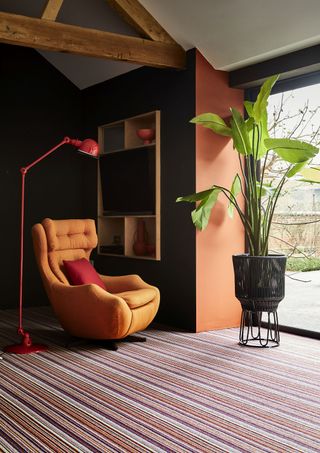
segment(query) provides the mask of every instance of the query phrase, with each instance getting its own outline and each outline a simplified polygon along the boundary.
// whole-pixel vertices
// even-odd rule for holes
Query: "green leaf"
[[[197,229],[202,230],[206,228],[208,224],[212,208],[213,208],[217,201],[218,196],[222,189],[214,188],[216,189],[212,189],[210,194],[202,200],[198,207],[191,213],[192,220]]]
[[[237,196],[241,191],[241,182],[240,178],[238,174],[236,174],[232,184],[231,189],[230,191],[234,198],[238,197]],[[234,206],[230,201],[229,203],[228,210],[228,214],[230,218],[233,218]]]
[[[295,175],[306,165],[308,161],[306,161],[294,165],[286,175],[289,178],[293,177]]]
[[[267,110],[265,109],[263,113],[262,111],[260,126],[261,126],[260,133],[261,134],[259,146],[258,154],[257,158],[260,159],[265,155],[268,150],[266,146],[265,145],[265,140],[269,138],[268,125],[268,121]]]
[[[254,121],[255,120],[251,117],[246,120],[245,121],[246,129],[249,134],[253,129]]]
[[[267,196],[271,197],[272,196],[276,189],[269,184],[262,184],[262,187],[260,182],[258,182],[256,183],[258,198]],[[261,189],[261,193],[260,195],[260,191]]]
[[[252,115],[257,123],[259,123],[267,107],[268,101],[269,96],[272,89],[272,88],[278,79],[280,75],[274,75],[266,80],[263,84],[261,88],[257,98],[253,106],[252,111]]]
[[[253,154],[255,155],[256,160],[260,160],[266,153],[267,149],[264,142],[269,136],[268,130],[267,109],[262,114],[260,123],[257,125],[254,121],[253,117],[249,118],[250,119],[246,121],[252,120],[252,129],[248,130],[250,143],[254,145],[254,150]],[[255,124],[255,140],[253,144],[253,128]],[[259,140],[259,143],[256,142]],[[258,133],[259,130],[259,135]]]
[[[230,122],[231,126],[234,147],[240,154],[247,155],[251,154],[251,149],[249,136],[247,128],[247,125],[239,111],[238,112],[235,108],[231,108],[232,118]]]
[[[319,149],[312,145],[307,143],[296,140],[286,139],[277,139],[269,138],[264,141],[265,145],[268,150],[272,149],[284,160],[293,164],[305,162],[315,156],[319,151]]]
[[[247,113],[249,117],[252,117],[253,115],[253,107],[254,103],[249,101],[244,101],[244,105]]]
[[[230,127],[228,127],[223,119],[217,115],[212,113],[205,113],[197,116],[190,120],[191,123],[199,124],[205,127],[210,129],[214,132],[220,135],[227,136],[232,136]]]
[[[196,202],[202,200],[206,197],[211,194],[212,190],[213,189],[209,189],[204,191],[181,197],[176,198],[176,202]]]
[[[311,168],[307,168],[300,171],[301,175],[305,178],[303,181],[311,183],[320,183],[320,168],[318,167],[309,167]]]

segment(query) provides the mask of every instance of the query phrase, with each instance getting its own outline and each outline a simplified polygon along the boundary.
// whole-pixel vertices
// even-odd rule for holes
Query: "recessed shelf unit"
[[[100,156],[98,174],[98,254],[105,255],[154,260],[160,260],[160,111],[155,111],[101,126],[98,131],[99,135]],[[147,143],[136,134],[139,129],[154,129],[154,138]]]

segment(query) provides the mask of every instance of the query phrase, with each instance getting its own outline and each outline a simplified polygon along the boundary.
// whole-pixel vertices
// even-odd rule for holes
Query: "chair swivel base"
[[[146,342],[146,337],[137,336],[131,335],[128,336],[116,341],[123,342]]]
[[[129,335],[129,336],[116,340],[83,340],[83,341],[99,346],[108,350],[117,351],[118,347],[117,343],[120,342],[146,342],[146,337],[137,336]],[[66,344],[66,347],[71,347],[73,342],[73,344],[77,343],[77,341],[74,342],[72,339]]]
[[[146,342],[146,338],[144,337],[129,335],[129,336],[116,340],[100,340],[94,341],[94,343],[99,345],[104,348],[109,350],[116,351],[118,350],[118,346],[117,343],[120,342]]]

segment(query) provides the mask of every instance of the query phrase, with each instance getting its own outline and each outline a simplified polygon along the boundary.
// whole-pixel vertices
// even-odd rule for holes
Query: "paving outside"
[[[312,271],[310,272],[302,272],[296,273],[290,272],[287,274],[296,279],[303,280],[304,282],[294,280],[286,276],[286,295],[284,300],[280,302],[278,310],[279,324],[308,330],[318,332],[320,332],[320,271]]]

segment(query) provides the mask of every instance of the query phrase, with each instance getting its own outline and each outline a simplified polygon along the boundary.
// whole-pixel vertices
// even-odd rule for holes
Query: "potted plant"
[[[267,104],[270,93],[279,76],[275,75],[266,80],[262,86],[255,102],[244,101],[244,107],[247,113],[247,120],[236,108],[231,108],[231,118],[228,125],[219,115],[211,113],[204,113],[193,118],[191,122],[210,129],[217,134],[229,137],[233,140],[233,147],[238,154],[240,165],[240,171],[235,175],[230,188],[219,186],[214,184],[206,190],[190,195],[179,197],[176,202],[199,202],[191,214],[192,220],[197,229],[202,230],[207,226],[211,212],[217,201],[219,196],[225,196],[229,200],[228,213],[231,218],[235,210],[240,218],[244,228],[249,253],[233,256],[233,261],[235,276],[235,289],[236,295],[245,310],[274,312],[284,296],[284,279],[286,259],[285,255],[270,255],[268,249],[268,242],[273,215],[281,192],[287,180],[301,173],[307,182],[319,182],[319,171],[312,169],[307,170],[306,167],[319,150],[310,144],[296,140],[280,138],[269,138],[267,124]],[[287,166],[280,180],[266,181],[266,163],[271,152],[276,153]],[[245,209],[242,209],[238,199],[240,195],[245,201]]]

